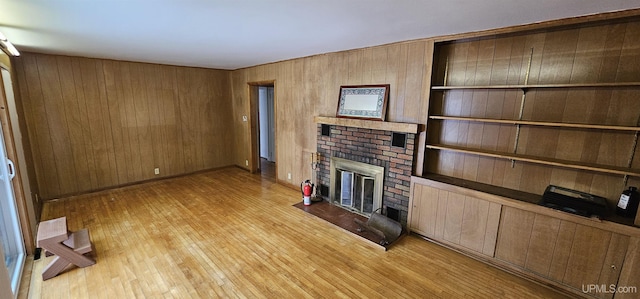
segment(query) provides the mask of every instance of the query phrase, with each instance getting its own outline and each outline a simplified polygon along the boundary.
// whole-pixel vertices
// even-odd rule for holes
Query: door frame
[[[5,217],[9,212],[9,218],[12,223],[12,228],[8,237],[17,243],[19,253],[18,258],[15,262],[15,269],[10,273],[5,265],[3,259],[0,271],[0,282],[5,288],[7,283],[9,284],[9,298],[17,298],[24,268],[28,254],[24,228],[26,222],[19,206],[24,203],[24,197],[20,189],[15,190],[22,187],[18,180],[18,176],[17,159],[15,159],[14,139],[7,113],[7,97],[4,85],[5,74],[11,76],[11,72],[1,64],[0,67],[0,110],[3,110],[0,114],[1,131],[0,137],[1,141],[0,148],[0,167],[6,168],[8,162],[16,161],[16,163],[12,163],[13,169],[13,178],[8,173],[8,168],[1,171],[4,177],[6,172],[6,193],[9,207],[9,211],[2,211]],[[4,252],[0,247],[0,255],[4,257],[4,254],[13,254]],[[10,155],[12,150],[14,154],[12,158]],[[9,77],[11,84],[14,81]],[[13,273],[18,277],[12,277]],[[15,294],[14,291],[13,286],[15,286]],[[6,294],[1,294],[5,297]]]
[[[274,91],[273,101],[274,133],[274,144],[275,168],[275,180],[278,181],[278,157],[277,153],[278,149],[276,139],[277,141],[277,93],[276,80],[268,80],[266,81],[259,81],[246,83],[248,84],[249,91],[250,139],[250,154],[249,169],[251,173],[257,173],[260,163],[259,122],[259,94],[258,89],[262,86],[268,86],[273,87]]]
[[[35,231],[39,217],[37,213],[40,209],[34,210],[36,207],[29,208],[27,201],[33,201],[31,194],[25,194],[21,173],[28,170],[22,168],[21,161],[18,155],[15,143],[15,138],[13,132],[13,126],[10,119],[6,94],[1,73],[0,76],[0,105],[3,109],[0,109],[0,122],[2,122],[2,127],[4,138],[5,147],[7,152],[7,157],[14,162],[16,176],[12,179],[12,184],[16,201],[22,234],[26,251],[28,255],[34,254],[36,248],[35,243]],[[19,96],[15,87],[16,82],[13,72],[9,66],[0,62],[0,67],[8,72],[13,86],[14,98],[20,97]],[[30,214],[35,212],[35,215]],[[28,154],[24,148],[26,154]]]

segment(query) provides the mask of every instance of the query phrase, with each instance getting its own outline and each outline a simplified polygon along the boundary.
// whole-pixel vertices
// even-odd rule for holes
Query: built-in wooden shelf
[[[613,174],[640,177],[640,170],[622,167],[619,167],[589,163],[584,163],[573,161],[549,158],[544,158],[536,156],[525,155],[478,149],[472,149],[461,147],[445,145],[438,145],[432,144],[430,145],[426,145],[426,148],[434,150],[443,150],[476,155],[480,156],[498,158],[516,161],[528,162],[532,163],[557,166],[568,168],[585,170]]]
[[[445,116],[429,116],[429,119],[440,120],[450,120],[459,121],[476,122],[487,123],[506,124],[521,125],[538,126],[561,127],[572,128],[595,129],[607,130],[630,131],[640,131],[640,127],[636,126],[624,126],[608,125],[586,124],[572,123],[550,122],[519,120],[496,119],[465,117]]]
[[[619,87],[640,87],[640,82],[619,82],[617,83],[579,83],[557,84],[528,84],[506,85],[489,85],[467,86],[431,86],[432,90],[452,90],[475,89],[527,89],[564,88],[588,88]]]
[[[341,118],[322,116],[317,116],[313,119],[316,123],[341,126],[363,128],[368,129],[379,130],[403,133],[417,133],[421,125],[412,123],[404,123],[380,121],[365,120],[357,119],[345,118]]]

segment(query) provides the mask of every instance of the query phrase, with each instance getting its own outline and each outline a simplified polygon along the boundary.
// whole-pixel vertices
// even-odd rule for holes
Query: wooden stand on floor
[[[42,275],[44,281],[56,276],[71,264],[81,267],[87,267],[95,264],[95,259],[85,255],[93,251],[93,245],[90,240],[88,229],[82,229],[75,232],[71,232],[67,230],[66,216],[56,219],[40,222],[37,234],[37,246],[45,250],[47,254],[52,254],[56,256],[52,262],[44,269]]]

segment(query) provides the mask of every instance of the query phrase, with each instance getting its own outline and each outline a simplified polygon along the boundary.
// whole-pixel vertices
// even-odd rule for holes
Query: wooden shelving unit
[[[612,205],[626,187],[640,184],[640,150],[637,143],[640,137],[640,79],[637,75],[637,49],[631,50],[627,44],[590,43],[586,36],[599,35],[605,31],[578,28],[564,31],[519,37],[497,37],[493,39],[435,44],[434,58],[425,141],[424,173],[481,182],[534,194],[543,193],[542,185],[557,184],[604,196]],[[574,39],[576,32],[582,32],[584,38]],[[613,38],[614,31],[607,31],[607,38]],[[612,56],[604,53],[619,53]]]
[[[526,94],[530,89],[561,88],[609,88],[640,87],[640,82],[621,82],[616,83],[552,84],[494,85],[464,86],[432,86],[432,90],[437,91],[460,90],[493,90],[497,89],[512,90],[522,90],[519,119],[503,119],[436,115],[429,115],[429,120],[441,120],[482,123],[516,125],[517,129],[512,153],[508,153],[475,149],[437,144],[427,144],[426,148],[434,150],[443,150],[495,158],[508,159],[513,162],[517,161],[592,171],[624,176],[625,184],[629,176],[640,177],[640,170],[635,170],[628,168],[610,166],[539,157],[517,154],[521,126],[533,126],[595,130],[630,131],[636,134],[631,149],[632,154],[637,146],[640,126],[626,126],[593,124],[553,122],[522,120],[522,114],[525,106]],[[633,159],[633,155],[629,160]]]
[[[627,126],[554,122],[522,120],[522,115],[525,105],[527,91],[534,89],[592,88],[628,88],[640,87],[640,82],[615,82],[613,83],[582,83],[560,84],[536,84],[502,85],[456,86],[432,86],[432,91],[469,90],[519,90],[523,92],[520,105],[520,119],[504,119],[435,115],[429,115],[429,120],[443,120],[469,122],[517,125],[517,130],[514,145],[513,153],[498,152],[435,144],[427,144],[426,148],[434,150],[444,150],[477,155],[481,156],[508,159],[512,161],[518,161],[592,171],[611,174],[624,175],[625,185],[628,176],[640,177],[640,170],[635,170],[628,168],[617,167],[545,158],[517,154],[520,131],[520,126],[534,126],[596,130],[629,131],[636,133],[632,147],[633,153],[637,145],[640,126]],[[633,160],[633,155],[629,160]]]

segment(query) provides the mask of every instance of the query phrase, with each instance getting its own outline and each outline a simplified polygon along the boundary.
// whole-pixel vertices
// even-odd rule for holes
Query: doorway
[[[254,128],[252,128],[253,133],[252,144],[253,151],[252,158],[256,166],[256,172],[259,172],[263,178],[274,180],[276,179],[276,147],[275,136],[276,132],[275,125],[275,86],[273,82],[264,83],[250,84],[251,92],[251,106],[252,114],[256,119]]]

